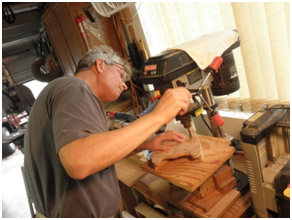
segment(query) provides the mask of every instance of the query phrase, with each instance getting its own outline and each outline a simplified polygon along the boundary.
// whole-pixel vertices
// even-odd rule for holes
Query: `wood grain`
[[[229,193],[223,194],[223,196],[217,202],[217,203],[213,205],[211,209],[210,208],[207,212],[202,209],[188,200],[183,201],[180,205],[185,209],[199,217],[210,218],[217,218],[222,216],[233,204],[240,196],[240,192],[234,189],[233,189],[228,192]]]
[[[225,193],[232,189],[232,188],[236,186],[237,182],[235,177],[232,177],[228,179],[224,182],[220,184],[216,185],[216,189],[222,193]]]
[[[251,197],[250,192],[249,192],[242,196],[237,200],[233,203],[233,205],[220,217],[225,218],[231,218],[250,217],[252,216],[246,215],[248,216],[243,216],[251,206]],[[249,214],[251,213],[246,213]]]
[[[142,169],[154,174],[165,179],[170,182],[188,191],[193,192],[201,185],[218,169],[232,156],[235,150],[234,148],[229,146],[231,142],[222,138],[217,138],[199,135],[202,147],[204,157],[205,158],[201,161],[197,159],[193,160],[184,157],[169,161],[165,161],[155,170],[149,162],[147,162],[142,165]]]
[[[141,159],[140,160],[141,156],[137,154],[134,155],[129,157],[123,160],[121,160],[115,164],[116,171],[118,179],[123,182],[123,183],[129,187],[130,187],[137,181],[145,175],[146,173],[145,171],[141,169],[141,165],[144,163]]]
[[[207,181],[205,181],[200,187],[199,186],[197,190],[195,190],[194,194],[197,198],[201,199],[205,197],[211,193],[215,190],[215,184],[212,176],[208,178]]]
[[[188,200],[190,202],[202,209],[206,212],[208,212],[219,200],[223,198],[223,194],[218,191],[219,190],[214,190],[214,191],[205,197],[201,199],[199,199],[195,196],[191,196]]]
[[[224,213],[240,196],[240,192],[236,190],[233,189],[228,192],[229,193],[224,194],[224,197],[217,202],[207,213],[207,217],[212,218],[221,217]]]
[[[155,168],[157,168],[163,161],[168,160],[175,159],[186,156],[190,157],[194,159],[199,158],[201,155],[201,149],[202,149],[199,137],[200,136],[196,135],[191,139],[186,137],[184,143],[170,142],[164,143],[171,146],[172,146],[170,150],[166,151],[157,151],[153,152],[152,158],[152,162]]]

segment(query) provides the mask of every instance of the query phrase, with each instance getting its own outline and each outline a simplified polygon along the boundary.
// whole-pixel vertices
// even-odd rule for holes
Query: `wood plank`
[[[222,193],[225,193],[232,189],[232,188],[236,186],[237,182],[235,177],[232,177],[228,179],[224,182],[219,185],[216,185],[216,189]]]
[[[191,192],[195,191],[202,184],[232,156],[235,150],[234,148],[229,146],[231,142],[222,138],[217,138],[199,135],[202,147],[204,158],[201,162],[199,159],[192,160],[184,157],[173,160],[163,162],[157,169],[154,169],[152,165],[148,162],[143,164],[142,168],[147,171],[165,179],[170,182],[182,188]]]
[[[240,197],[240,192],[236,190],[233,189],[226,193],[222,199],[217,202],[206,214],[207,217],[210,218],[214,218],[221,217],[224,213],[234,202],[235,201]]]
[[[172,206],[182,211],[183,214],[186,214],[186,216],[195,217],[208,217],[207,214],[206,209],[202,208],[192,203],[192,197],[197,198],[189,192],[169,183],[163,179],[148,173],[139,180],[134,184],[135,189],[142,193],[153,201],[160,205],[168,211],[172,210]],[[225,194],[221,194],[222,197],[218,199],[215,198],[218,201],[213,205],[208,204],[207,210],[211,210],[216,204],[222,202],[221,200]],[[233,201],[231,200],[227,205],[227,209],[231,206]],[[222,212],[226,212],[225,210],[224,206]],[[209,199],[211,200],[214,199],[214,197]],[[205,201],[207,203],[207,196]],[[200,204],[201,207],[202,207],[203,203]]]
[[[225,164],[217,170],[213,175],[214,180],[216,185],[220,185],[232,177],[233,177],[233,171],[231,167]]]
[[[215,183],[216,189],[222,193],[225,193],[232,189],[235,185],[236,187],[237,182],[234,176],[233,169],[229,166],[226,164],[225,164],[213,174],[213,178]]]
[[[179,202],[184,200],[190,196],[190,192],[186,191],[185,190],[178,187],[161,178],[158,178],[157,180],[153,182],[149,185],[149,189],[151,193],[151,198],[167,210],[169,210],[170,209],[169,204],[172,204],[172,206],[179,208]]]
[[[218,191],[219,190],[214,190],[214,191],[205,197],[201,199],[199,199],[195,196],[190,197],[188,200],[190,202],[197,206],[206,212],[208,212],[219,200],[223,198],[223,194]]]
[[[130,187],[138,180],[143,177],[146,173],[145,171],[141,169],[141,165],[145,162],[142,160],[141,159],[141,155],[137,154],[133,155],[120,161],[115,164],[116,171],[118,179],[128,186],[129,187]]]
[[[195,190],[194,194],[197,198],[201,199],[205,197],[211,193],[215,190],[215,184],[213,178],[214,177],[210,177],[196,190]]]
[[[234,189],[233,189],[228,192],[229,193],[224,194],[222,198],[207,212],[204,211],[204,210],[192,203],[188,200],[182,201],[180,205],[185,210],[192,214],[194,216],[204,218],[216,218],[220,217],[225,213],[227,209],[233,205],[234,201],[240,197],[240,192]]]
[[[236,154],[238,155],[233,155],[232,157],[232,161],[233,167],[234,169],[239,171],[247,175],[247,171],[245,161],[244,155],[242,155]]]
[[[163,214],[159,212],[142,202],[143,203],[140,203],[137,207],[136,205],[135,210],[137,214],[138,218],[165,218],[165,214],[164,216]]]
[[[152,183],[159,179],[157,176],[150,173],[146,173],[142,178],[135,182],[135,185],[134,183],[133,187],[146,196],[150,198],[152,198],[152,195],[150,190],[149,187]]]
[[[250,192],[249,192],[242,196],[234,202],[232,206],[220,217],[225,218],[238,218],[243,217],[243,216],[248,209],[251,207],[251,197]],[[252,217],[250,216],[244,216],[245,217]]]

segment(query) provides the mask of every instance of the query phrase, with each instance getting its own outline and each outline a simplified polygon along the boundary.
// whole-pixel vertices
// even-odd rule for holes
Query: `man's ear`
[[[98,58],[97,60],[96,58],[95,67],[97,71],[97,73],[103,73],[105,67],[105,63],[102,59]]]

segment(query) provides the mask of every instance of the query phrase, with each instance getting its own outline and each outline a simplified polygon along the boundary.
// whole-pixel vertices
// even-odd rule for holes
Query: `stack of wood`
[[[165,183],[160,179],[147,183],[149,190],[145,190],[150,197],[154,198],[163,206],[168,208],[167,204],[172,203],[175,207],[184,211],[191,217],[201,217],[214,218],[221,217],[227,213],[231,209],[235,209],[234,213],[228,215],[238,217],[250,206],[250,197],[248,196],[241,198],[240,192],[235,189],[237,182],[234,176],[232,168],[226,164],[233,154],[235,150],[230,145],[230,141],[223,138],[217,138],[199,135],[198,134],[204,157],[202,160],[192,158],[188,155],[174,159],[163,161],[164,157],[158,159],[158,165],[153,167],[151,163],[145,163],[141,168],[160,177],[173,184],[172,187],[167,187],[167,183]],[[239,213],[237,205],[235,205],[238,201],[243,201],[239,204],[244,204]],[[179,195],[179,200],[178,197],[173,200],[174,194]],[[154,158],[154,162],[157,162],[157,158]],[[141,188],[137,182],[137,188]],[[232,208],[234,205],[237,207]]]
[[[221,216],[240,196],[240,192],[234,189],[233,188],[237,185],[235,177],[233,175],[233,171],[231,167],[225,164],[221,167],[198,188],[184,203],[188,207],[192,210],[194,210],[193,205],[194,205],[202,210],[197,209],[197,213],[198,212],[204,217],[213,218]]]

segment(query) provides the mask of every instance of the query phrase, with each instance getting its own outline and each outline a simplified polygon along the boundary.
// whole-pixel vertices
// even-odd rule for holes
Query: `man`
[[[120,207],[120,193],[117,178],[113,164],[122,159],[134,151],[140,151],[144,149],[155,150],[168,150],[167,146],[162,145],[164,141],[172,141],[183,142],[183,137],[174,132],[168,132],[149,138],[154,133],[163,125],[169,122],[178,114],[184,114],[187,109],[191,95],[185,88],[167,90],[152,112],[133,122],[129,125],[118,130],[108,131],[103,103],[115,101],[127,87],[123,80],[125,76],[125,70],[129,69],[125,61],[118,56],[112,49],[106,46],[100,46],[89,51],[79,63],[74,77],[64,77],[56,79],[48,84],[39,95],[32,108],[25,138],[25,158],[24,165],[28,188],[37,211],[47,217],[112,217]]]

